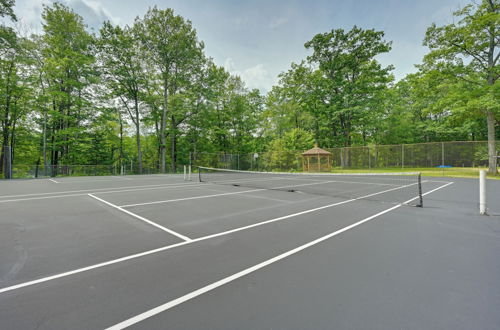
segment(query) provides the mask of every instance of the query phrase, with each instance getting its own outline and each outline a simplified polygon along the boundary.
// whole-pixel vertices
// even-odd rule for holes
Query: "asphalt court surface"
[[[379,202],[184,181],[180,175],[114,177],[74,177],[0,182],[0,320],[2,329],[101,329],[114,326],[147,329],[401,329],[439,328],[444,329],[499,329],[500,281],[500,218],[495,212],[498,201],[490,200],[492,216],[477,216],[477,181],[465,179],[424,178],[424,209]],[[489,180],[489,196],[500,196],[500,184]]]

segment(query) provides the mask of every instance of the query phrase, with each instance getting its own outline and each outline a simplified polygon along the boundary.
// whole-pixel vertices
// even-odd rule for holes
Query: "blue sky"
[[[206,54],[214,59],[216,64],[223,66],[232,73],[240,75],[250,88],[257,88],[266,93],[276,81],[279,73],[287,70],[292,62],[299,62],[309,54],[302,45],[316,34],[339,28],[350,29],[353,25],[385,31],[385,39],[393,41],[393,51],[378,58],[385,65],[393,64],[395,68],[394,73],[397,79],[401,79],[407,74],[415,71],[414,64],[420,63],[423,56],[427,51],[422,43],[426,28],[434,22],[439,25],[452,22],[452,12],[470,2],[469,1],[449,0],[361,0],[354,1],[322,0],[297,1],[271,0],[236,1],[224,0],[139,0],[63,0],[67,4],[84,17],[87,25],[97,31],[102,21],[108,19],[119,25],[131,24],[136,16],[143,16],[148,8],[155,5],[161,8],[170,8],[187,19],[191,20],[198,33],[199,38],[205,42]],[[15,12],[24,24],[39,30],[42,3],[50,3],[52,0],[16,0]]]

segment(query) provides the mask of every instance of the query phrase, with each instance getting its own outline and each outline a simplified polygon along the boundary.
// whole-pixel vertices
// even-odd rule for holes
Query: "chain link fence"
[[[332,154],[333,168],[359,169],[394,168],[422,168],[445,167],[488,167],[488,147],[486,141],[456,141],[452,142],[438,142],[413,144],[383,145],[337,148],[324,148]],[[302,171],[303,167],[301,153],[304,151],[281,150],[250,154],[202,153],[192,153],[190,158],[192,166],[204,166],[218,168],[263,171]],[[500,151],[500,142],[496,141],[496,149]]]
[[[17,179],[26,178],[45,178],[71,176],[108,176],[149,174],[173,173],[168,166],[167,168],[167,172],[162,172],[159,168],[155,167],[151,168],[144,166],[140,172],[136,164],[119,166],[117,165],[46,165],[13,165],[11,178]],[[183,170],[180,166],[175,173],[177,174],[181,174]]]
[[[488,167],[488,147],[486,141],[457,141],[453,142],[442,142],[390,145],[378,145],[338,148],[324,148],[332,154],[333,168],[358,169],[397,168],[469,167]],[[299,172],[303,170],[302,150],[272,150],[267,152],[246,154],[212,153],[190,153],[190,165],[229,169],[262,171],[276,171]],[[1,176],[5,178],[37,178],[63,176],[95,176],[140,174],[137,166],[132,163],[123,166],[113,165],[11,165],[11,159],[12,151],[7,147],[3,154],[3,172]],[[141,174],[156,174],[161,173],[158,167],[147,168],[146,166]],[[496,141],[496,148],[500,151],[500,142]],[[178,172],[182,171],[180,166]]]
[[[377,145],[361,147],[332,148],[327,150],[332,152],[334,167],[349,168],[382,168],[395,167],[408,168],[453,167],[488,167],[488,146],[486,141],[455,141],[453,142],[438,142],[411,144],[389,145]],[[496,149],[500,150],[500,142],[496,141]]]

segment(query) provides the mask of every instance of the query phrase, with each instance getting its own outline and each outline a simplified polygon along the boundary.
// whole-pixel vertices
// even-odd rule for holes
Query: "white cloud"
[[[62,0],[60,1],[72,9],[78,14],[82,16],[86,25],[97,30],[105,20],[110,20],[113,24],[118,24],[122,21],[119,18],[115,17],[100,3],[94,0]],[[41,31],[41,16],[44,4],[49,6],[56,1],[54,0],[21,0],[16,3],[15,12],[21,23],[30,27],[36,31]]]
[[[27,0],[16,2],[15,10],[15,14],[16,14],[20,23],[27,26],[35,31],[41,30],[41,26],[40,24],[41,20],[41,16],[43,5],[50,5],[52,1],[46,0]]]
[[[245,83],[248,88],[253,89],[255,88],[260,90],[262,92],[266,92],[270,90],[272,86],[275,82],[268,72],[265,68],[263,64],[259,64],[242,70],[238,70],[235,63],[231,58],[227,58],[224,62],[224,67],[230,74],[240,76]]]
[[[223,66],[229,73],[233,73],[236,72],[236,68],[234,62],[232,58],[227,58],[224,62]]]
[[[100,3],[96,1],[90,0],[67,0],[67,5],[84,18],[84,22],[90,27],[96,30],[99,29],[103,22],[108,20],[115,24],[118,24],[120,20],[112,16],[108,10]]]

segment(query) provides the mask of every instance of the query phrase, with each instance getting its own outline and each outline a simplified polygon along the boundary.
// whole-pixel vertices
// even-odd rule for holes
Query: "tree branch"
[[[460,49],[467,54],[471,56],[478,61],[481,66],[486,70],[488,69],[484,64],[483,62],[487,61],[481,56],[477,54],[475,54],[471,52],[466,48],[460,45],[453,42],[450,44]]]

